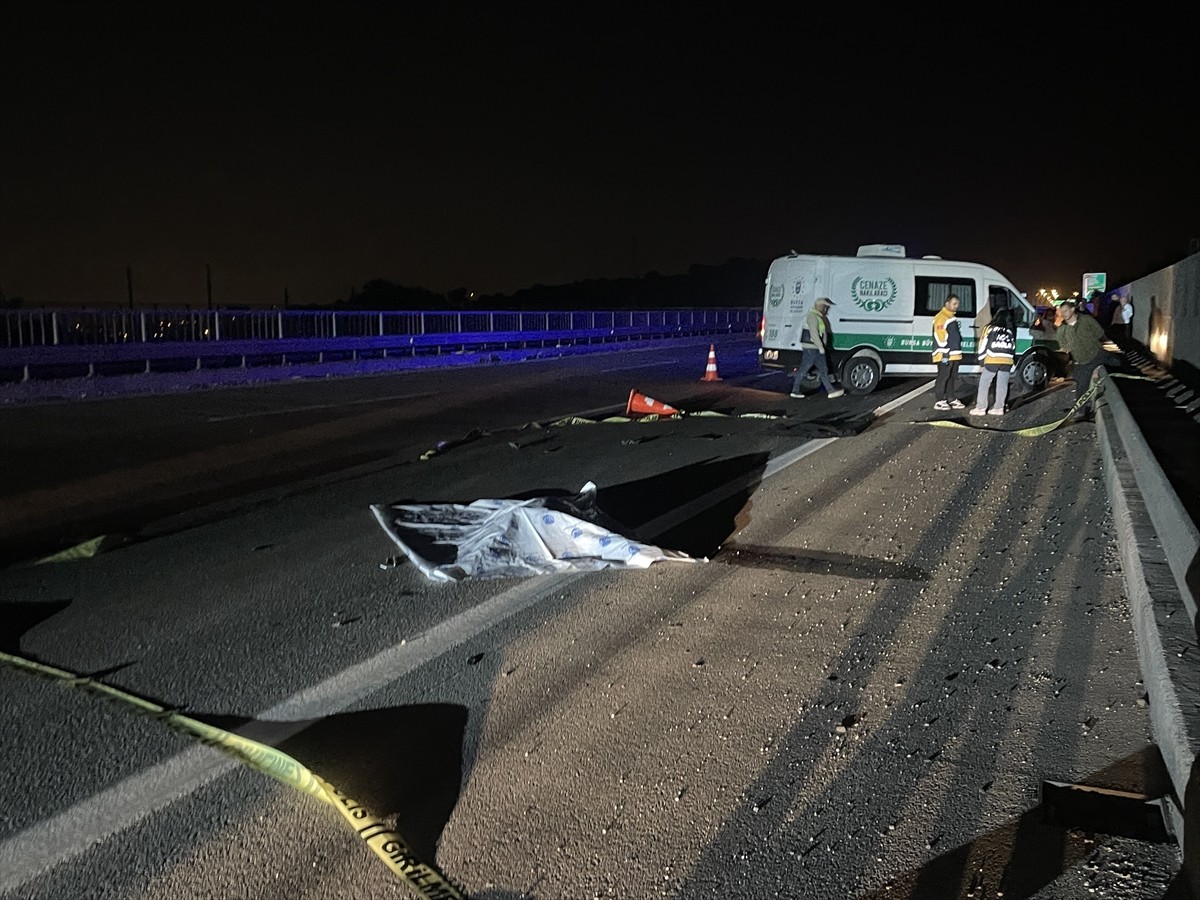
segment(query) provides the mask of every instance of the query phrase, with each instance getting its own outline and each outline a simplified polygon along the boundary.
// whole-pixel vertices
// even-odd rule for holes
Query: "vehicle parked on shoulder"
[[[1015,378],[1019,390],[1037,390],[1064,369],[1053,330],[1006,277],[987,265],[932,257],[908,258],[901,244],[862,245],[854,257],[790,253],[771,262],[766,282],[759,358],[762,368],[792,370],[799,366],[805,318],[818,297],[828,297],[835,305],[828,311],[835,355],[830,367],[847,391],[864,395],[874,390],[885,375],[935,375],[937,370],[932,360],[932,320],[952,293],[960,299],[958,314],[963,341],[962,373],[979,372],[974,350],[980,334],[999,308],[1011,309],[1017,326]]]

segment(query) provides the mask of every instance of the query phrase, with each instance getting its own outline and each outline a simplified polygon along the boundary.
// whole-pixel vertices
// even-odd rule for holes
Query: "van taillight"
[[[760,326],[758,332],[758,337],[761,343],[763,339],[765,332],[765,313],[760,319]]]

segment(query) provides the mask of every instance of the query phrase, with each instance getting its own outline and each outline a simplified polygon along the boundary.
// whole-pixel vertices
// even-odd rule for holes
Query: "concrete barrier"
[[[1151,452],[1117,388],[1110,382],[1097,409],[1097,432],[1121,555],[1140,665],[1149,702],[1152,731],[1173,785],[1173,796],[1166,798],[1167,824],[1179,842],[1184,862],[1184,876],[1195,896],[1200,897],[1200,681],[1200,654],[1195,600],[1187,576],[1200,546],[1197,530]]]

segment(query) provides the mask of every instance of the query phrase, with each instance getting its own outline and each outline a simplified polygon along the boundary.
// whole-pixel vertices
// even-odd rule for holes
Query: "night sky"
[[[1114,286],[1181,259],[1200,233],[1200,155],[1194,137],[1198,91],[1187,27],[1130,14],[1090,28],[1058,11],[1023,20],[941,19],[905,6],[884,17],[856,4],[848,13],[766,14],[726,3],[705,14],[682,4],[621,16],[612,5],[488,6],[392,3],[74,3],[5,1],[0,19],[0,290],[29,304],[124,305],[129,264],[138,304],[205,304],[207,263],[216,304],[272,304],[330,303],[375,277],[412,287],[508,294],[530,285],[681,272],[736,257],[769,260],[788,251],[853,254],[861,243],[897,242],[912,255],[932,254],[993,264],[1030,295],[1041,287],[1077,290],[1084,271],[1106,271]]]

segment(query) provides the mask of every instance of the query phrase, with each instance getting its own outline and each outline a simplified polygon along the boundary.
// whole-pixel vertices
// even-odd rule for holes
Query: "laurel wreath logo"
[[[878,312],[886,309],[897,299],[898,293],[896,282],[890,277],[885,277],[881,279],[868,279],[858,276],[853,281],[851,287],[851,296],[856,305],[868,312]]]

